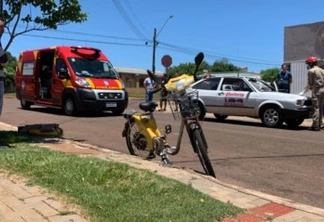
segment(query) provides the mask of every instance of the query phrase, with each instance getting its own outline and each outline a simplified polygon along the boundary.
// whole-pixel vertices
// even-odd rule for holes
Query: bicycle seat
[[[144,111],[147,112],[153,112],[158,105],[158,103],[154,102],[142,102],[139,104],[139,108]]]

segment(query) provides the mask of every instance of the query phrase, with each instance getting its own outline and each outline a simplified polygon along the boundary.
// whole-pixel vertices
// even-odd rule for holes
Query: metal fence
[[[297,94],[303,90],[307,84],[308,79],[307,72],[308,74],[307,67],[304,60],[300,61],[298,61],[290,62],[290,71],[292,75],[291,93],[293,94]],[[304,95],[310,96],[310,92]]]

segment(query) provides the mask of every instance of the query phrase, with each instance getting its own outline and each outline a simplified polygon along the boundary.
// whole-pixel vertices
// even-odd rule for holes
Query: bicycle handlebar
[[[204,58],[204,56],[203,52],[200,52],[196,55],[195,60],[195,66],[196,64],[195,70],[193,75],[194,77],[194,82],[198,81],[197,73],[198,69]],[[154,73],[153,74],[151,70],[147,70],[148,75],[156,82],[162,87],[153,91],[153,94],[158,92],[162,90],[164,88],[164,84],[162,84],[162,82],[157,78],[156,77]]]

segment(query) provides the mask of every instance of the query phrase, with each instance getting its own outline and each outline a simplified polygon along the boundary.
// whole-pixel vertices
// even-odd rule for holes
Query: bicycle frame
[[[183,74],[180,76],[169,79],[166,84],[161,84],[151,71],[148,71],[149,76],[162,86],[160,89],[154,90],[154,93],[164,89],[171,93],[168,99],[172,114],[175,120],[181,120],[176,146],[170,146],[166,140],[166,134],[168,134],[172,131],[170,125],[166,125],[164,134],[163,136],[158,128],[156,120],[153,114],[158,104],[154,102],[142,102],[139,106],[145,113],[139,113],[136,111],[124,112],[124,116],[127,120],[122,136],[126,138],[127,147],[132,155],[136,155],[142,151],[150,151],[146,159],[151,159],[155,157],[155,154],[159,155],[163,163],[168,164],[172,164],[167,155],[175,155],[179,153],[185,128],[190,139],[190,142],[202,165],[207,175],[216,176],[207,153],[207,142],[199,120],[200,109],[197,90],[186,90],[192,82],[197,81],[196,73],[204,57],[203,53],[199,53],[195,58],[196,69],[193,76]],[[175,102],[176,109],[172,109],[171,103]]]
[[[153,112],[149,112],[151,113],[136,113],[131,116],[132,120],[133,118],[135,122],[139,129],[139,132],[143,135],[145,136],[147,143],[147,148],[148,150],[152,150],[154,149],[153,144],[153,139],[156,138],[160,138],[161,136],[160,130],[158,129],[156,121],[154,117]]]
[[[184,130],[185,128],[190,139],[190,142],[193,144],[191,133],[193,129],[199,129],[200,132],[204,143],[205,147],[208,148],[208,145],[202,129],[199,119],[199,117],[195,117],[197,118],[191,120],[183,119],[182,118],[181,123],[177,140],[176,147],[175,147],[173,152],[168,154],[175,155],[180,151],[180,149]],[[196,153],[195,146],[192,146],[194,150],[195,154]]]

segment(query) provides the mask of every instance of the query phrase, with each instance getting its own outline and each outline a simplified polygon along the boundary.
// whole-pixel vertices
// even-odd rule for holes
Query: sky
[[[324,1],[320,0],[307,1],[301,0],[234,0],[228,1],[209,0],[79,0],[83,11],[89,15],[86,22],[79,24],[71,23],[60,27],[56,30],[36,31],[16,37],[8,50],[17,58],[21,51],[58,45],[89,46],[101,49],[116,68],[152,69],[152,61],[153,49],[152,44],[154,29],[157,29],[157,41],[155,66],[157,71],[165,71],[160,59],[165,55],[170,55],[172,59],[172,66],[176,66],[182,63],[193,62],[195,55],[199,52],[204,52],[206,62],[212,64],[217,60],[225,58],[235,65],[241,67],[248,67],[248,71],[255,72],[274,67],[279,67],[283,62],[284,27],[310,23],[324,21],[323,7]],[[2,38],[2,45],[5,46],[8,41],[8,34],[5,33]],[[21,30],[24,26],[21,22],[17,28]],[[28,12],[30,8],[25,8],[24,13]],[[36,14],[39,9],[32,9]]]

